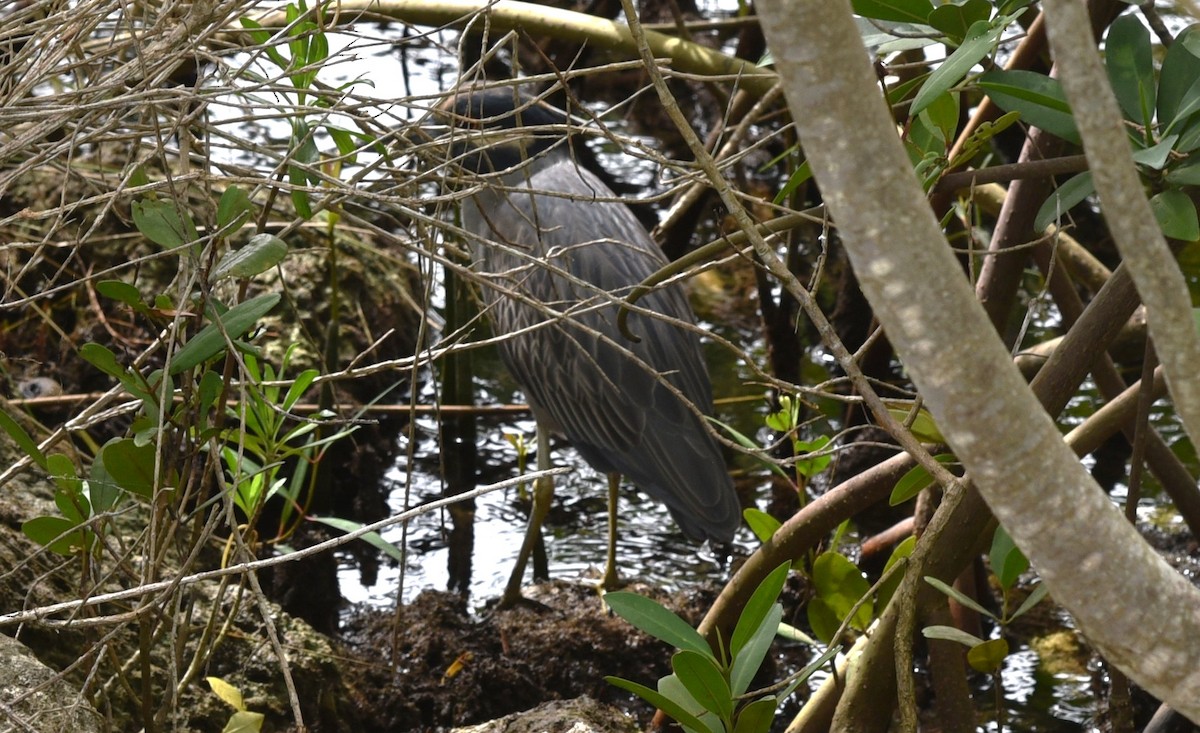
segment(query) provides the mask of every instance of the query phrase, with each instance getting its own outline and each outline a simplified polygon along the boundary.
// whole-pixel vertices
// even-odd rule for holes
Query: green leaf
[[[931,414],[926,409],[919,409],[909,428],[910,432],[920,441],[928,443],[944,443],[945,439]],[[902,423],[909,423],[911,410],[904,408],[888,408],[888,412],[898,421]]]
[[[777,633],[783,614],[782,606],[778,603],[773,603],[754,634],[746,642],[734,657],[730,672],[730,686],[734,695],[738,697],[747,691],[764,660]]]
[[[354,133],[339,127],[331,125],[326,125],[325,128],[333,140],[340,156],[342,156],[344,164],[349,165],[354,165],[356,161],[355,148]]]
[[[983,642],[973,647],[967,652],[967,660],[971,667],[977,671],[989,674],[999,670],[1009,652],[1008,642],[1003,637]]]
[[[1008,15],[1030,4],[1034,0],[1003,0],[1005,1],[1000,3],[997,11],[998,15]]]
[[[39,516],[24,522],[21,527],[24,534],[35,542],[58,554],[69,555],[86,547],[87,541],[83,530],[79,528],[77,523],[63,517],[55,516]]]
[[[815,647],[820,646],[820,642],[797,628],[787,623],[781,622],[776,630],[776,636],[789,641],[794,641]]]
[[[818,556],[813,564],[811,577],[815,596],[809,603],[808,610],[809,620],[815,634],[825,643],[831,642],[843,620],[847,617],[852,607],[870,591],[870,585],[859,569],[845,557],[833,551],[827,551]],[[871,620],[871,605],[864,603],[857,611],[850,626],[865,631]]]
[[[615,613],[640,630],[680,650],[691,650],[707,656],[716,661],[715,657],[704,638],[681,618],[653,600],[634,593],[617,591],[605,594],[604,600]]]
[[[198,405],[203,414],[214,408],[224,385],[221,375],[211,370],[207,370],[200,376],[198,394]]]
[[[1008,622],[1014,620],[1023,615],[1039,603],[1048,593],[1048,589],[1043,582],[1035,588],[1013,614],[1009,617]]]
[[[217,212],[217,226],[223,231],[231,231],[241,226],[250,216],[254,210],[254,206],[245,192],[239,186],[231,185],[223,193],[219,201]]]
[[[976,82],[1001,109],[1007,112],[1016,111],[1026,123],[1042,129],[1066,141],[1079,144],[1080,138],[1073,116],[1059,81],[1042,74],[1028,71],[1013,70],[1009,71],[989,71],[977,78]]]
[[[244,711],[246,708],[242,694],[238,688],[217,677],[210,676],[205,678],[211,689],[217,696],[220,699],[236,711]]]
[[[773,697],[767,696],[744,705],[737,715],[733,733],[767,733],[774,719],[778,701]]]
[[[77,475],[76,467],[65,454],[57,453],[48,456],[48,469],[56,484],[55,499],[56,505],[63,516],[77,524],[83,524],[91,515],[91,509],[87,500],[82,493],[83,482]]]
[[[927,470],[921,465],[917,465],[905,473],[896,484],[889,499],[889,505],[895,506],[915,497],[922,491],[933,484],[934,480]],[[953,454],[938,454],[933,457],[939,464],[948,465],[957,463]]]
[[[1020,575],[1028,569],[1029,562],[1002,526],[997,526],[989,554],[989,560],[993,572],[996,576],[1002,588],[1007,591],[1013,587]]]
[[[1110,27],[1105,47],[1105,60],[1110,83],[1126,118],[1143,127],[1148,134],[1153,125],[1153,116],[1156,105],[1156,88],[1149,32],[1138,17],[1127,14],[1116,19]]]
[[[405,562],[405,556],[396,546],[385,540],[378,532],[372,531],[360,536],[361,539],[382,552],[389,557],[399,562]],[[347,533],[355,531],[361,528],[363,524],[350,520],[334,517],[311,516],[310,519]]]
[[[136,229],[150,240],[161,246],[171,249],[199,239],[194,223],[187,212],[178,210],[174,203],[152,199],[144,199],[132,203],[132,214]]]
[[[707,710],[714,713],[723,721],[732,721],[733,701],[729,686],[721,670],[711,656],[684,649],[673,655],[671,662],[674,672],[691,695]]]
[[[238,711],[233,713],[223,729],[221,733],[259,733],[262,729],[265,719],[264,714],[250,711]]]
[[[960,82],[973,67],[993,51],[1004,29],[1004,24],[993,27],[987,22],[982,21],[972,24],[961,45],[932,73],[915,98],[909,116],[916,116],[938,97]]]
[[[138,445],[132,437],[111,441],[104,446],[98,458],[103,462],[104,469],[114,482],[123,490],[149,500],[153,497],[154,489],[155,448],[154,444]]]
[[[667,714],[687,728],[693,731],[706,731],[711,730],[695,716],[669,697],[643,685],[614,676],[606,676],[605,680],[616,687],[632,692]],[[612,594],[606,594],[606,599]]]
[[[854,13],[861,16],[878,20],[924,24],[934,8],[928,0],[852,0],[852,8]]]
[[[104,373],[114,377],[124,383],[128,375],[127,370],[117,362],[115,355],[106,347],[98,343],[90,342],[82,345],[78,351],[79,356]]]
[[[280,406],[285,410],[289,410],[296,404],[319,374],[318,370],[314,369],[309,369],[302,372],[295,378]]]
[[[211,280],[215,282],[228,277],[250,278],[273,267],[283,260],[289,250],[286,243],[272,234],[260,234],[252,237],[246,245],[238,249],[227,252],[213,269]]]
[[[21,425],[4,410],[0,410],[0,426],[15,442],[25,455],[29,456],[41,469],[47,470],[47,457],[38,447],[37,443]]]
[[[1150,147],[1134,149],[1132,156],[1135,163],[1146,166],[1154,170],[1161,170],[1170,159],[1171,154],[1178,140],[1179,135],[1170,135],[1163,138],[1156,144]]]
[[[1055,223],[1073,207],[1084,200],[1095,191],[1091,172],[1083,172],[1073,177],[1057,188],[1041,206],[1035,217],[1034,228],[1036,232],[1042,232],[1049,226]]]
[[[955,44],[962,42],[971,26],[977,22],[987,22],[991,16],[992,3],[987,0],[959,0],[955,2],[947,2],[933,9],[927,19],[928,24],[945,34]]]
[[[946,92],[936,98],[918,115],[938,136],[940,143],[939,152],[944,152],[956,137],[959,121],[959,103],[957,94]]]
[[[210,323],[177,351],[171,363],[170,374],[175,375],[192,368],[223,352],[226,345],[225,336],[216,324]],[[281,297],[279,293],[266,293],[234,306],[219,318],[230,339],[237,339],[250,330],[256,322],[276,305]]]
[[[120,488],[105,467],[103,460],[95,460],[92,464],[87,482],[87,490],[90,503],[95,514],[101,514],[108,511],[114,507],[120,499],[121,495]]]
[[[788,179],[784,185],[774,198],[774,203],[779,204],[786,202],[793,192],[810,179],[812,178],[812,173],[809,161],[805,160],[797,169],[790,174]]]
[[[1200,25],[1192,25],[1181,32],[1165,53],[1162,63],[1157,98],[1158,121],[1165,134],[1174,131],[1194,112],[1200,108]]]
[[[986,609],[977,602],[951,586],[940,580],[931,576],[925,576],[924,580],[931,585],[960,604],[972,609],[989,618],[995,619],[995,615]]]
[[[946,626],[938,626],[934,625],[922,629],[922,634],[927,638],[944,640],[956,642],[968,647],[973,647],[984,642],[984,641],[973,635],[954,627]]]
[[[1168,189],[1150,198],[1150,205],[1164,235],[1171,238],[1187,242],[1195,241],[1200,238],[1200,224],[1194,204],[1189,196],[1178,189]]]
[[[758,539],[763,543],[767,542],[782,525],[776,518],[754,507],[749,507],[743,511],[743,516],[747,524]]]
[[[798,474],[808,479],[818,475],[832,463],[833,455],[828,453],[820,454],[830,443],[830,438],[826,436],[819,436],[810,441],[803,441],[799,440],[793,441],[793,448],[797,458],[795,465]]]
[[[688,690],[676,674],[672,673],[659,679],[657,685],[658,692],[674,701],[686,711],[694,711],[695,716],[703,727],[698,733],[721,733],[727,729],[726,723],[715,714],[705,709]]]
[[[1200,185],[1200,159],[1190,162],[1185,165],[1167,171],[1165,175],[1165,181],[1170,184],[1178,186],[1193,186]]]
[[[99,294],[130,306],[139,311],[145,310],[146,306],[139,291],[135,286],[120,280],[104,280],[96,283],[95,288]]]
[[[917,465],[905,473],[892,490],[889,500],[889,506],[896,506],[917,496],[920,492],[933,485],[934,480],[924,466]]]
[[[763,579],[743,608],[730,641],[730,655],[735,658],[746,644],[761,631],[765,621],[776,602],[786,582],[791,566],[790,561],[777,567]],[[776,624],[772,624],[770,631],[773,637]],[[734,692],[740,695],[744,690]]]

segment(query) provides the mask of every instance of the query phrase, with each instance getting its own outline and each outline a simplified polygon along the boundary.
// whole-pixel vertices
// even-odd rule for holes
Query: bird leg
[[[621,478],[619,473],[608,473],[608,546],[606,566],[600,587],[604,591],[614,590],[621,585],[617,569],[616,556],[617,530],[618,492]]]
[[[553,478],[549,476],[541,476],[534,481],[533,500],[528,525],[516,563],[500,601],[500,607],[508,607],[522,600],[521,588],[530,556],[536,554],[536,549],[542,542],[542,525],[548,513],[552,502],[554,490]],[[537,471],[544,471],[550,468],[549,432],[539,423],[537,427]],[[537,569],[535,560],[535,574]]]

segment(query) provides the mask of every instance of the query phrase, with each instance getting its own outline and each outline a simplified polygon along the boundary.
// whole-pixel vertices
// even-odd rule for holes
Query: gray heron
[[[465,90],[444,100],[439,113],[452,124],[451,151],[462,170],[482,175],[463,202],[462,225],[469,236],[473,262],[483,281],[482,296],[499,342],[500,357],[525,394],[538,424],[538,468],[549,468],[548,432],[563,436],[595,470],[609,475],[609,544],[603,588],[616,585],[615,546],[616,494],[621,474],[649,496],[665,504],[683,532],[693,540],[730,543],[740,523],[740,507],[719,446],[703,418],[713,412],[711,386],[691,308],[679,283],[659,288],[641,298],[627,320],[636,342],[622,335],[616,323],[621,297],[668,262],[635,216],[600,179],[577,163],[567,142],[566,114],[512,87]],[[529,529],[502,601],[518,599],[526,563],[552,499],[550,480],[536,485]]]

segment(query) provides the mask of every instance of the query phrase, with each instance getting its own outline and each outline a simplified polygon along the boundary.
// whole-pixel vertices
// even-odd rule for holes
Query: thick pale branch
[[[848,1],[788,3],[766,0],[758,5],[798,129],[818,184],[839,228],[862,288],[947,438],[999,519],[1034,562],[1057,600],[1072,612],[1084,632],[1104,655],[1143,686],[1195,720],[1200,720],[1200,593],[1175,572],[1139,537],[1081,466],[1012,363],[968,285],[914,177],[853,22]]]
[[[639,50],[627,25],[581,13],[539,4],[504,0],[493,2],[485,0],[342,0],[331,6],[338,11],[332,22],[354,22],[358,20],[395,20],[421,25],[483,28],[483,18],[493,31],[525,30],[538,37],[550,37],[579,43],[636,58]],[[770,71],[698,44],[648,30],[645,35],[655,58],[667,58],[675,70],[709,76],[718,75],[738,76],[738,85],[757,96],[765,95],[775,83],[776,75]],[[255,18],[266,27],[283,27],[287,24],[283,10],[273,10]]]

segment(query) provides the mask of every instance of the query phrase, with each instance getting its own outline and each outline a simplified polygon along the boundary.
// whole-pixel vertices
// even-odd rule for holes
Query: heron
[[[500,358],[525,395],[537,423],[539,469],[549,468],[549,434],[563,436],[590,466],[609,477],[608,553],[601,588],[609,591],[619,583],[616,565],[616,502],[620,476],[665,505],[682,531],[693,540],[728,544],[740,524],[741,510],[719,444],[705,422],[713,410],[712,390],[692,311],[679,282],[656,289],[641,298],[627,320],[636,342],[623,335],[616,321],[624,295],[668,262],[633,213],[595,174],[577,164],[567,140],[567,114],[513,86],[464,90],[445,99],[440,108],[456,136],[450,148],[462,170],[483,175],[462,205],[462,227],[469,235],[473,264],[483,279],[481,296],[499,341]],[[548,478],[535,484],[529,527],[501,602],[519,600],[525,568],[552,500],[553,486]]]

